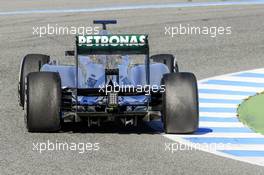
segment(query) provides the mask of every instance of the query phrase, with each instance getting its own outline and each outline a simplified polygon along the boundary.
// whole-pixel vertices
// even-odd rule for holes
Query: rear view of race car
[[[21,64],[19,83],[19,101],[25,112],[25,120],[28,131],[33,132],[49,132],[58,131],[64,121],[81,122],[87,122],[88,127],[95,125],[99,126],[103,123],[110,122],[117,122],[127,125],[137,126],[143,119],[148,121],[160,117],[164,125],[164,129],[166,133],[191,133],[197,130],[198,126],[198,101],[197,82],[194,74],[185,72],[179,72],[177,62],[173,55],[167,54],[162,54],[149,56],[149,52],[148,35],[142,34],[121,34],[115,35],[106,30],[106,24],[116,24],[115,20],[100,20],[93,23],[104,25],[99,35],[84,35],[76,36],[76,47],[75,51],[66,51],[66,54],[74,56],[75,61],[75,65],[57,65],[51,60],[49,56],[40,54],[29,54],[24,57]]]

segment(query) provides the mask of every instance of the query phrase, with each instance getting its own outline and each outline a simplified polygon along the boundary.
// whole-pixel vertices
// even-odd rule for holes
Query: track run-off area
[[[259,165],[264,166],[264,137],[262,134],[256,133],[239,121],[237,114],[238,105],[244,100],[251,96],[264,91],[264,69],[253,70],[235,73],[209,78],[204,80],[200,80],[198,84],[199,88],[200,116],[199,123],[199,128],[196,133],[188,135],[163,135],[170,139],[195,148],[222,156]],[[153,122],[153,128],[161,127],[161,123],[157,122]]]

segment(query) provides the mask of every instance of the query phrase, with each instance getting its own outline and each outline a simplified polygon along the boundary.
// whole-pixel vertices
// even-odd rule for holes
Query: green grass
[[[250,97],[241,103],[238,108],[238,114],[239,120],[256,132],[263,134],[264,134],[264,93],[261,93],[254,96]]]

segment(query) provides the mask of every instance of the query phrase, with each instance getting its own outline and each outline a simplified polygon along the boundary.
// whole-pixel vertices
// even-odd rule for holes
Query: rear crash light
[[[110,92],[112,93],[108,93],[108,106],[110,107],[114,107],[118,106],[118,97],[117,93]]]

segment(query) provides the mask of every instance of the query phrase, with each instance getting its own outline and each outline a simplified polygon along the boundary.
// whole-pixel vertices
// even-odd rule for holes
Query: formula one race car
[[[76,122],[87,122],[89,127],[94,125],[99,126],[103,123],[111,121],[116,121],[125,125],[137,126],[142,119],[149,121],[159,117],[164,124],[165,133],[191,133],[197,130],[198,126],[198,104],[197,81],[193,73],[179,72],[176,60],[173,55],[167,54],[160,54],[149,57],[149,53],[148,36],[141,34],[121,34],[115,35],[110,33],[106,28],[106,24],[115,24],[116,20],[96,20],[94,24],[102,24],[103,28],[98,35],[82,35],[76,36],[76,49],[73,51],[65,51],[66,55],[75,56],[75,65],[58,65],[55,61],[51,61],[49,56],[40,54],[28,54],[23,58],[20,69],[19,88],[19,101],[25,112],[25,120],[28,131],[33,132],[49,132],[58,131],[62,123],[67,121]]]

